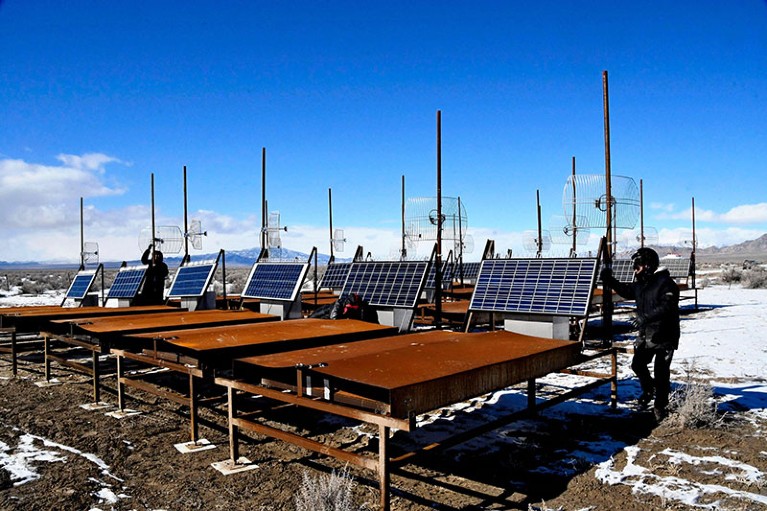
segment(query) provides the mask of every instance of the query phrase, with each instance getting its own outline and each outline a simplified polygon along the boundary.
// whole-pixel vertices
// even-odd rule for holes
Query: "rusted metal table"
[[[45,331],[40,333],[44,340],[45,368],[45,378],[50,381],[50,365],[52,360],[92,376],[94,403],[100,402],[100,372],[99,355],[110,354],[111,346],[120,345],[120,340],[128,335],[173,329],[182,330],[195,328],[268,322],[280,320],[278,316],[259,313],[247,310],[203,310],[190,312],[186,310],[173,309],[171,312],[114,316],[97,316],[78,318],[60,319],[49,321]],[[92,352],[90,364],[80,362],[53,350],[60,344],[68,349],[79,348]]]
[[[388,454],[388,439],[391,427],[406,431],[414,429],[416,415],[527,381],[528,409],[519,413],[540,409],[606,383],[616,385],[616,364],[608,374],[588,373],[595,381],[542,404],[536,402],[535,380],[548,374],[568,369],[594,357],[582,356],[580,343],[569,341],[540,338],[504,331],[473,333],[432,331],[352,343],[242,358],[235,361],[232,378],[217,377],[215,382],[228,388],[230,443],[230,464],[235,467],[239,456],[239,428],[246,429],[291,443],[375,471],[379,479],[382,509],[389,509],[390,463],[402,464],[414,458],[415,452],[390,461]],[[377,458],[346,451],[261,422],[252,416],[240,416],[237,407],[237,393],[261,395],[274,400],[362,421],[379,427],[379,449]],[[496,428],[516,418],[517,414],[458,436],[458,440],[442,442],[440,446],[451,445]],[[615,351],[605,351],[598,356],[611,355],[615,361]]]
[[[112,348],[110,352],[117,356],[118,387],[118,405],[121,410],[125,410],[125,386],[130,386],[190,407],[190,433],[192,442],[196,442],[198,437],[197,413],[198,397],[195,388],[195,378],[212,381],[219,373],[231,370],[233,359],[254,354],[263,354],[342,342],[351,343],[365,339],[394,335],[398,328],[355,320],[297,319],[270,323],[170,331],[126,336],[120,341],[121,348]],[[188,392],[184,395],[168,391],[144,381],[141,374],[127,375],[124,369],[123,360],[129,360],[149,366],[168,369],[188,377]]]

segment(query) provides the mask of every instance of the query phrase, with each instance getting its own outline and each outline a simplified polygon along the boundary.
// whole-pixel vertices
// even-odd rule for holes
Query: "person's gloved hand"
[[[601,270],[600,274],[600,278],[602,282],[604,282],[612,277],[612,271],[609,267],[605,267]]]
[[[631,320],[631,323],[632,327],[638,330],[641,330],[644,326],[645,325],[645,321],[644,317],[638,314]]]

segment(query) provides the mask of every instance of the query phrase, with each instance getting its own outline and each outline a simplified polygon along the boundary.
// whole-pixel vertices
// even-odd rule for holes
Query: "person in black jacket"
[[[636,316],[632,323],[639,330],[631,367],[639,379],[642,390],[638,403],[642,408],[647,407],[654,397],[654,412],[656,419],[660,421],[666,416],[670,390],[670,367],[674,352],[678,347],[680,334],[679,297],[679,287],[665,268],[659,268],[659,258],[657,253],[649,248],[644,247],[637,250],[632,256],[634,271],[634,283],[621,283],[613,277],[610,268],[603,269],[601,276],[603,281],[623,297],[636,302]],[[648,366],[654,360],[654,380],[651,375]]]
[[[142,264],[148,265],[144,284],[138,300],[140,305],[161,305],[164,301],[165,281],[169,274],[168,265],[164,262],[162,252],[155,249],[153,252],[153,246],[151,243],[148,248],[143,253],[141,259]]]

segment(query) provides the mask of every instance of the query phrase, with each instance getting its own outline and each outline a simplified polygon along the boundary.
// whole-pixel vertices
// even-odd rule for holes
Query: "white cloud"
[[[697,224],[697,221],[741,225],[762,223],[767,222],[767,203],[759,203],[757,204],[747,204],[734,207],[727,212],[721,213],[696,207],[695,212],[695,218]],[[684,210],[677,212],[667,209],[662,209],[660,214],[656,215],[655,219],[664,220],[682,220],[691,221],[692,217],[692,208],[688,208]]]
[[[64,164],[55,166],[32,163],[17,159],[0,159],[0,215],[4,220],[4,228],[52,228],[71,224],[79,216],[78,209],[79,198],[105,196],[120,194],[123,190],[108,185],[104,178],[104,164],[120,161],[107,155],[93,153],[81,156],[59,155],[58,159]]]

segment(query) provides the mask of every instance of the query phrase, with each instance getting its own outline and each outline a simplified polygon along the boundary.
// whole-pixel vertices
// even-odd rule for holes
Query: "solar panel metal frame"
[[[691,262],[691,258],[665,258],[659,260],[660,267],[664,267],[668,270],[671,277],[675,279],[682,279],[690,276]]]
[[[632,283],[634,280],[634,274],[633,261],[630,259],[614,259],[612,262],[612,272],[615,279],[623,283]],[[603,264],[600,264],[600,275]],[[601,284],[601,277],[598,277],[598,280]]]
[[[252,268],[241,297],[272,300],[295,301],[310,266],[308,262],[299,263],[295,262],[265,262],[256,262]]]
[[[442,287],[445,288],[449,286],[452,281],[455,270],[455,264],[451,261],[443,261],[442,267]],[[426,289],[435,289],[436,285],[436,265],[432,264],[430,267],[424,287]]]
[[[479,273],[481,262],[462,262],[463,274],[463,279],[468,280],[476,280]],[[457,264],[454,272],[456,280],[461,278],[461,269]]]
[[[364,261],[352,263],[349,273],[340,296],[344,296],[354,293],[358,294],[371,305],[378,306],[401,308],[415,308],[419,296],[424,286],[429,265],[429,261]]]
[[[133,266],[120,268],[111,287],[107,295],[107,299],[113,299],[117,298],[128,299],[133,299],[137,294],[146,277],[147,266]]]
[[[200,297],[205,293],[216,270],[217,266],[217,262],[202,262],[180,266],[177,270],[166,298],[195,297]],[[195,283],[197,287],[192,287]]]
[[[351,268],[352,262],[347,262],[345,263],[335,263],[329,264],[321,280],[319,288],[321,289],[325,288],[330,289],[342,289]]]
[[[468,310],[475,311],[554,316],[586,317],[590,303],[598,262],[596,258],[537,258],[533,259],[494,259],[482,261],[474,292]]]
[[[65,296],[68,299],[83,300],[92,286],[97,273],[97,270],[88,270],[86,271],[81,271],[76,274]]]

